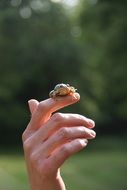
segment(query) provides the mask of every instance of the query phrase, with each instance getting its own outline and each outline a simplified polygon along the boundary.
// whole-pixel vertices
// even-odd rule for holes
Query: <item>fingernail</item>
[[[95,138],[96,134],[95,131],[91,131],[90,133],[93,138]]]
[[[36,106],[40,103],[38,101],[34,99],[30,99],[28,102],[29,108],[31,113],[33,113],[33,111],[38,107]]]
[[[91,128],[95,127],[95,122],[93,120],[89,119],[88,122]]]
[[[81,144],[85,147],[88,143],[88,140],[86,139],[80,139]]]
[[[84,139],[84,143],[87,144],[88,142],[88,140],[86,139]]]
[[[73,97],[78,100],[80,99],[80,97],[79,93],[75,93],[74,92]]]

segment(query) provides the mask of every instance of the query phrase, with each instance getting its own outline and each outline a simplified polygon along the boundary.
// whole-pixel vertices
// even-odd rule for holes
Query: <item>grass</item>
[[[27,179],[25,163],[23,157],[21,155],[13,154],[4,154],[0,156],[0,190],[28,190],[28,186]]]
[[[110,138],[110,139],[97,140],[97,144],[94,143],[87,147],[86,151],[83,151],[74,156],[67,161],[65,163],[62,169],[62,173],[64,180],[66,184],[67,190],[97,190],[127,190],[127,153],[126,148],[127,142],[119,139],[114,139]],[[9,152],[8,154],[4,152],[0,154],[0,190],[29,190],[27,179],[26,169],[24,159],[22,155]]]
[[[127,170],[127,165],[126,161],[127,155],[123,152],[107,152],[103,153],[101,152],[81,154],[77,156],[76,156],[70,160],[66,164],[63,171],[64,173],[64,177],[66,181],[68,189],[72,189],[89,190],[114,190],[112,189],[119,190],[126,190],[127,188],[126,176]]]

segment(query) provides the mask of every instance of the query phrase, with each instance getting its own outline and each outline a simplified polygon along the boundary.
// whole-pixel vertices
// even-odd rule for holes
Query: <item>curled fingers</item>
[[[90,129],[86,128],[83,126],[79,126],[75,127],[69,127],[71,128],[65,127],[61,128],[51,136],[45,141],[44,142],[42,141],[38,143],[33,144],[32,148],[34,148],[34,154],[39,155],[37,156],[41,158],[39,159],[45,158],[49,158],[47,157],[51,156],[54,151],[68,142],[70,142],[74,140],[75,139],[91,139],[95,138],[96,135],[94,131]],[[37,146],[35,145],[38,144]]]
[[[60,128],[65,127],[66,127],[83,126],[87,128],[93,128],[95,125],[94,121],[83,116],[78,114],[68,114],[56,113],[42,126],[44,127],[40,127],[40,129],[35,133],[34,138],[39,140],[42,142],[43,141],[44,141],[51,135],[60,129]]]

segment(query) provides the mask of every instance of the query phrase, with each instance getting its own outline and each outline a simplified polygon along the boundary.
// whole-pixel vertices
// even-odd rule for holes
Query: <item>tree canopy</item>
[[[29,98],[36,98],[40,100],[48,97],[48,93],[54,85],[60,82],[70,82],[75,83],[75,75],[78,74],[78,68],[77,66],[79,62],[78,48],[77,47],[70,32],[71,25],[69,20],[65,14],[62,7],[59,5],[46,0],[47,1],[40,1],[42,8],[37,7],[36,1],[31,1],[23,2],[19,5],[13,6],[5,1],[1,1],[0,8],[1,6],[0,19],[0,50],[1,54],[0,75],[0,82],[1,80],[0,89],[0,97],[1,101],[0,112],[1,130],[10,130],[17,129],[17,130],[25,128],[26,114],[26,103]],[[28,14],[30,10],[32,12]]]
[[[127,14],[126,10],[127,4],[124,0],[125,3],[118,1],[99,0],[95,3],[89,3],[92,1],[83,1],[82,10],[80,13],[79,19],[80,25],[82,29],[82,37],[81,39],[84,45],[85,57],[88,67],[88,78],[90,85],[91,92],[91,96],[95,98],[95,103],[97,106],[99,113],[99,121],[104,124],[122,125],[126,123],[127,103],[127,84],[126,86],[127,78],[126,72],[127,70],[127,63],[126,65],[127,56],[126,52],[127,48],[127,24],[126,20]]]
[[[97,123],[99,131],[105,130],[104,125],[108,132],[107,126],[126,125],[127,101],[127,77],[126,73],[127,67],[126,61],[127,57],[126,51],[127,47],[127,41],[126,4],[119,1],[91,0],[81,0],[81,6],[75,7],[75,15],[69,15],[67,12],[60,3],[54,3],[49,0],[26,0],[28,1],[15,0],[7,1],[1,0],[0,3],[0,65],[0,118],[2,139],[4,139],[3,134],[7,134],[13,133],[12,138],[17,134],[21,134],[21,132],[26,126],[28,118],[27,105],[27,99],[34,98],[41,100],[47,98],[50,90],[58,83],[69,83],[79,89],[81,96],[81,102],[77,105],[66,109],[93,117]]]

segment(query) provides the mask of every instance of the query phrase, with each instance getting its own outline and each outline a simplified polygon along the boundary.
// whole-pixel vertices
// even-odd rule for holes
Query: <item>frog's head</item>
[[[57,84],[54,89],[56,91],[61,89],[65,89],[71,86],[69,84],[65,84],[61,83],[62,84]]]

